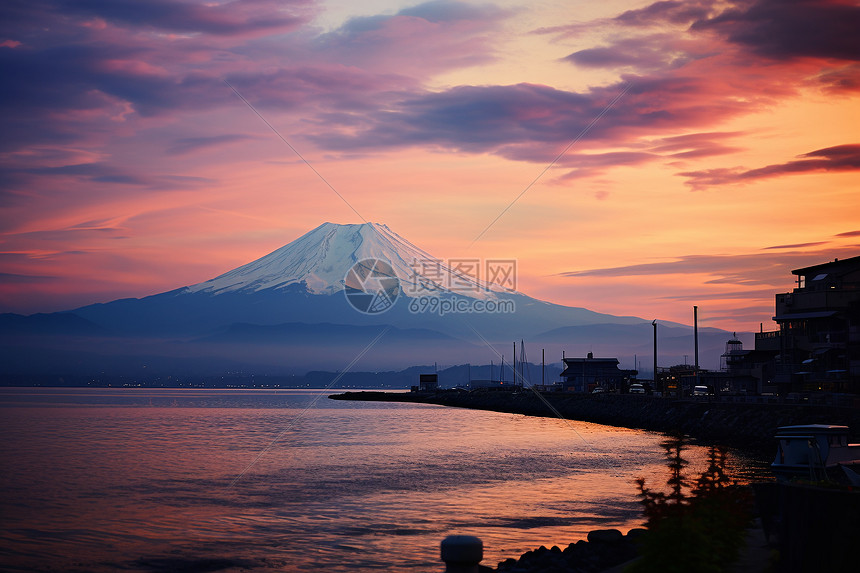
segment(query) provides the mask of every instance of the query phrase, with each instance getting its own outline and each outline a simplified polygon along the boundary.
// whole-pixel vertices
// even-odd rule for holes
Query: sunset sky
[[[0,312],[51,312],[118,298],[144,296],[200,282],[264,255],[327,221],[341,223],[380,222],[438,258],[517,258],[519,290],[540,299],[602,312],[692,323],[692,305],[699,305],[700,324],[741,331],[772,329],[774,294],[792,288],[792,269],[860,253],[860,4],[848,1],[635,1],[509,0],[487,1],[304,0],[196,1],[167,0],[6,0],[0,7],[1,134],[0,145]],[[283,142],[230,86],[282,135]]]

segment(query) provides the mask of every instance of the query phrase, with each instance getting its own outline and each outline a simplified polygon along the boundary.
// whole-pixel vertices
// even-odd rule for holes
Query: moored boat
[[[848,444],[849,427],[839,425],[811,424],[779,427],[775,436],[778,446],[776,456],[771,466],[777,478],[788,479],[795,477],[808,479],[815,481],[827,479],[828,471],[837,470],[839,466],[854,468],[860,466],[860,444]]]

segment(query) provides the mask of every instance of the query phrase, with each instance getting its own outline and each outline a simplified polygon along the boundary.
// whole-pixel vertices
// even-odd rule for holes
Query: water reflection
[[[664,463],[659,434],[574,422],[575,432],[560,420],[419,405],[320,401],[306,410],[317,394],[306,391],[69,390],[7,389],[0,391],[0,453],[4,462],[0,557],[9,570],[166,571],[180,563],[214,559],[255,570],[300,570],[356,571],[386,569],[438,572],[438,542],[449,533],[474,534],[485,540],[485,563],[492,564],[540,545],[566,545],[596,528],[613,527],[626,530],[643,522],[633,479],[643,476],[652,483],[664,481]],[[733,455],[729,464],[738,475],[757,471],[747,460]],[[706,465],[705,448],[689,448],[692,470]]]

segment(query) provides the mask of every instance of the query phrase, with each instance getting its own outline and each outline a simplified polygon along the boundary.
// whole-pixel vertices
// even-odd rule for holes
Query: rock
[[[613,543],[621,541],[624,539],[624,535],[618,529],[607,529],[603,530],[595,530],[588,533],[587,537],[588,543]]]

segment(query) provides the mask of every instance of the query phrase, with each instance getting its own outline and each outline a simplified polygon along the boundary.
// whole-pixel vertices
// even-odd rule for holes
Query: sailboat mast
[[[522,386],[524,386],[524,373],[525,355],[524,342],[521,338],[521,345],[520,368],[520,381]]]

